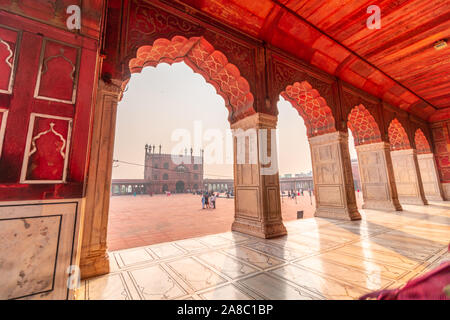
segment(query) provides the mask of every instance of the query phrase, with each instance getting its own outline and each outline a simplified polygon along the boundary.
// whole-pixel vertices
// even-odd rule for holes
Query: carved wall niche
[[[32,113],[30,117],[27,140],[23,162],[20,183],[36,184],[37,183],[42,184],[65,183],[66,179],[71,137],[72,125],[72,119],[68,118]]]
[[[76,100],[77,85],[78,79],[81,48],[57,41],[48,39],[44,39],[42,46],[40,60],[38,76],[35,89],[34,98],[71,104],[75,104]]]
[[[9,110],[0,108],[0,158],[1,158],[3,147],[3,142],[6,130],[7,119],[8,115],[8,111]]]
[[[21,36],[21,31],[8,27],[0,25],[0,93],[12,94],[14,78],[15,76]]]

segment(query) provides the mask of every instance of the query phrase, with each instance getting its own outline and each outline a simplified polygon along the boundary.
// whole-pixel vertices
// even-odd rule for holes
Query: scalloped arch
[[[389,139],[391,147],[391,150],[400,150],[411,149],[411,147],[409,139],[405,130],[399,120],[395,118],[391,121],[388,130]]]
[[[417,153],[420,154],[432,153],[432,151],[427,139],[422,130],[420,128],[416,130],[415,135],[415,142]]]
[[[236,66],[230,63],[223,53],[215,49],[207,40],[202,37],[192,37],[188,39],[182,36],[176,36],[169,40],[164,38],[156,39],[152,45],[141,46],[137,51],[136,58],[130,59],[129,66],[131,73],[140,73],[144,67],[151,66],[155,67],[160,63],[166,63],[171,64],[183,61],[193,69],[193,71],[202,75],[206,81],[214,86],[218,94],[223,97],[227,108],[229,112],[229,121],[232,122],[242,119],[249,115],[256,113],[254,106],[254,97],[250,91],[250,87],[248,81],[240,75],[240,72]]]
[[[319,92],[310,85],[306,80],[302,82],[296,82],[292,85],[286,87],[285,91],[281,92],[281,96],[290,102],[304,120],[307,128],[308,137],[311,137],[337,131],[336,130],[335,123],[331,108],[327,104],[324,98],[320,96]]]
[[[375,119],[365,107],[364,105],[360,104],[353,108],[348,116],[348,126],[352,132],[354,136],[355,140],[355,145],[360,145],[381,142],[381,134],[378,126]]]

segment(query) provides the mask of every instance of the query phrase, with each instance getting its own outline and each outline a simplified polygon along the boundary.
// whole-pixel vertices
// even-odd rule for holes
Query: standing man
[[[211,196],[211,203],[213,207],[214,210],[216,207],[216,196],[214,192]]]

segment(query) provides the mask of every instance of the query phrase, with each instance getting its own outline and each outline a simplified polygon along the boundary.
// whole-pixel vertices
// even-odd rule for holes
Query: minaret
[[[160,143],[159,148],[159,153],[161,156],[161,151],[162,147]]]

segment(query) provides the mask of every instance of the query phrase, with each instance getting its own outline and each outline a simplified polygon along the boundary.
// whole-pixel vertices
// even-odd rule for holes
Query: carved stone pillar
[[[400,211],[402,210],[398,197],[391,157],[389,143],[382,142],[356,146],[358,157],[358,162],[362,186],[363,196],[364,201],[363,208],[366,209],[395,210]]]
[[[428,203],[425,197],[416,153],[416,149],[409,149],[405,150],[391,151],[391,154],[398,196],[401,203],[427,205]]]
[[[232,230],[264,238],[271,238],[287,234],[282,221],[276,143],[276,138],[271,134],[276,127],[277,117],[261,113],[257,113],[232,124],[234,145],[234,172],[235,194],[235,220],[232,226]]]
[[[92,139],[86,195],[85,211],[83,227],[80,267],[82,279],[109,273],[109,260],[106,241],[109,207],[113,156],[117,106],[120,93],[120,87],[112,84],[107,84],[100,80],[97,95],[97,101],[94,113]]]
[[[428,153],[424,154],[418,154],[417,157],[425,196],[427,200],[437,200],[441,201],[444,200],[442,187],[440,183],[439,177],[433,153]]]
[[[357,209],[351,165],[348,144],[348,134],[343,132],[334,132],[309,138],[312,159],[313,173],[313,178],[315,187],[316,209],[315,216],[338,219],[353,220],[357,220],[362,219]]]

